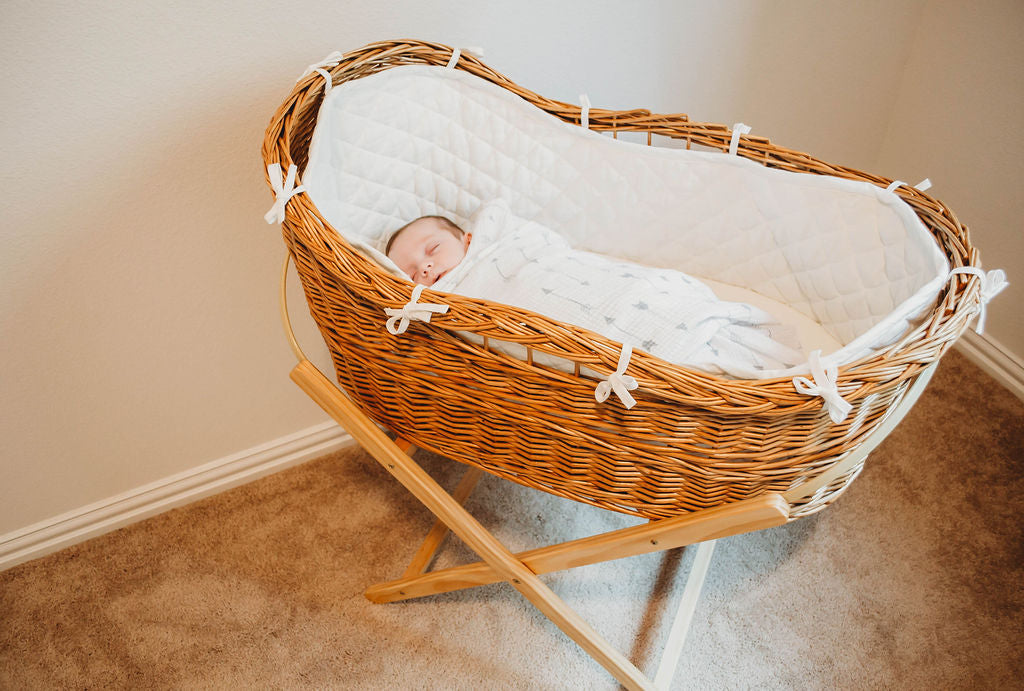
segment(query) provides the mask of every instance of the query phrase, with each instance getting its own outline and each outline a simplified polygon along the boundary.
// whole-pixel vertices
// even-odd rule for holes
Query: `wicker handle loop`
[[[281,274],[280,289],[280,307],[283,326],[288,340],[293,352],[298,359],[300,363],[308,359],[299,346],[291,325],[287,305],[287,278],[289,263],[292,259],[292,253],[289,249],[284,260]]]

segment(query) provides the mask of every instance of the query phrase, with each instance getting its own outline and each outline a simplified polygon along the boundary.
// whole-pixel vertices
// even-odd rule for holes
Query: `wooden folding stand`
[[[410,442],[389,437],[305,357],[294,337],[287,312],[286,281],[290,253],[285,261],[281,281],[282,315],[287,336],[299,363],[291,372],[291,378],[369,453],[439,519],[401,578],[367,588],[366,595],[373,602],[384,603],[452,591],[506,580],[628,689],[667,688],[671,682],[711,557],[715,539],[785,524],[790,519],[790,506],[810,496],[861,463],[907,413],[933,373],[934,364],[922,373],[899,405],[866,441],[816,478],[785,493],[767,493],[757,497],[568,542],[513,554],[461,506],[482,474],[482,470],[470,468],[452,496],[410,457],[414,449]],[[603,638],[539,579],[539,574],[700,543],[655,679],[650,679]],[[481,562],[424,573],[449,528],[481,558]]]

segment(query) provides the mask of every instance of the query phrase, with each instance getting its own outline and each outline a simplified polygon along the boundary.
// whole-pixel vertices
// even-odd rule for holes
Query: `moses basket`
[[[944,285],[929,312],[891,345],[839,368],[835,388],[852,409],[842,422],[833,422],[821,398],[797,392],[792,377],[740,381],[666,362],[639,350],[633,352],[628,373],[637,380],[636,405],[628,410],[614,399],[596,402],[594,372],[605,377],[616,371],[623,343],[527,310],[458,295],[423,291],[420,302],[448,304],[449,310],[396,335],[384,328],[386,310],[409,304],[413,284],[388,272],[355,248],[326,220],[307,194],[294,192],[302,178],[327,78],[334,87],[405,65],[431,65],[464,71],[506,90],[553,118],[617,136],[625,132],[676,140],[687,147],[727,151],[766,167],[811,176],[831,176],[889,188],[895,181],[822,161],[719,124],[691,121],[686,115],[588,108],[543,98],[501,76],[474,56],[439,44],[415,41],[375,43],[312,67],[296,84],[269,124],[261,151],[282,208],[282,235],[299,274],[309,309],[330,351],[340,393],[311,393],[323,406],[355,406],[345,426],[395,474],[396,451],[379,438],[379,427],[392,432],[402,450],[419,447],[499,477],[565,498],[656,522],[705,515],[772,495],[788,499],[776,524],[812,514],[836,499],[862,470],[866,449],[881,440],[876,434],[913,387],[956,340],[981,309],[983,276],[966,228],[942,202],[909,185],[893,188],[922,221],[951,268],[969,267]],[[646,682],[610,653],[564,626],[565,630],[628,686],[643,687]],[[515,576],[522,562],[488,557],[486,544],[482,556],[505,579],[522,589],[532,574]],[[496,342],[523,345],[525,356],[517,358],[493,346]],[[295,165],[288,189],[272,177],[276,163],[282,172]],[[542,354],[573,363],[568,371],[541,364]]]

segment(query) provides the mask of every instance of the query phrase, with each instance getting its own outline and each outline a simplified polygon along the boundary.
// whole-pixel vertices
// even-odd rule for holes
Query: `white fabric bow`
[[[929,178],[925,178],[925,179],[913,186],[916,190],[923,192],[931,188],[932,184]],[[887,186],[886,191],[895,193],[895,191],[898,187],[907,185],[904,181],[898,180],[894,180]]]
[[[484,49],[481,47],[473,46],[460,49],[461,48],[454,48],[452,55],[447,63],[446,67],[451,68],[455,68],[463,52],[464,52],[478,59],[482,59],[484,55]]]
[[[827,369],[823,368],[820,359],[821,350],[816,350],[810,353],[808,361],[813,381],[803,377],[794,377],[793,382],[794,387],[799,393],[811,396],[820,396],[823,400],[823,407],[829,414],[833,422],[837,424],[846,419],[853,406],[839,395],[837,386],[838,370],[835,365],[831,365]]]
[[[285,217],[285,208],[289,200],[298,193],[305,191],[304,186],[294,187],[297,168],[294,163],[289,166],[286,180],[282,181],[281,165],[276,162],[267,166],[267,170],[272,187],[276,195],[276,200],[274,204],[264,217],[268,224],[281,223]]]
[[[390,317],[386,323],[387,330],[393,335],[398,335],[406,332],[411,320],[429,322],[433,313],[444,314],[449,310],[449,305],[430,303],[421,303],[417,302],[425,286],[419,284],[414,288],[409,302],[403,308],[385,308],[386,315]]]
[[[324,80],[324,95],[329,94],[333,86],[333,80],[329,72],[324,69],[320,68],[316,68],[316,72],[321,75]]]
[[[309,66],[296,81],[300,81],[305,77],[318,68],[336,65],[344,56],[338,51],[333,51],[321,61]]]
[[[591,103],[587,94],[580,94],[581,114],[581,127],[584,129],[589,129],[589,114],[591,107]]]
[[[628,366],[632,351],[632,347],[627,344],[623,344],[617,368],[606,380],[600,382],[595,389],[595,398],[597,402],[602,403],[607,399],[613,390],[625,407],[629,409],[636,405],[636,400],[627,392],[638,388],[638,383],[633,377],[623,374]]]
[[[986,305],[993,297],[1006,288],[1009,284],[1006,280],[1006,274],[1001,268],[984,273],[981,269],[971,266],[963,266],[951,270],[949,276],[960,274],[976,275],[980,281],[980,304],[978,321],[975,330],[979,335],[983,332],[986,314]]]
[[[730,143],[729,152],[730,155],[736,155],[738,148],[740,136],[748,133],[751,131],[751,127],[743,123],[737,123],[733,125],[733,130]]]

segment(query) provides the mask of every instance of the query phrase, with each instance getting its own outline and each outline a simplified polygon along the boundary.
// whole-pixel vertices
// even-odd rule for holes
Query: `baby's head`
[[[461,261],[465,254],[472,237],[446,218],[438,216],[424,216],[409,223],[395,232],[389,240],[385,253],[398,267],[415,282],[427,286],[432,285]]]

